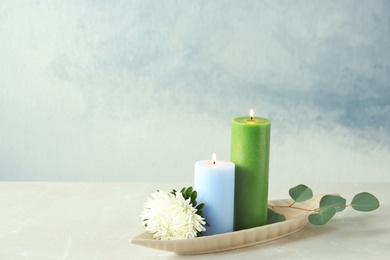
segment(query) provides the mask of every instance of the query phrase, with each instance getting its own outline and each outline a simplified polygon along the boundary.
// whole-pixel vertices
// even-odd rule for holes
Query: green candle
[[[267,224],[268,187],[269,154],[270,148],[270,136],[271,120],[253,116],[252,108],[249,117],[239,117],[232,120],[231,160],[235,165],[235,198],[234,221],[234,230],[240,230],[259,226]]]

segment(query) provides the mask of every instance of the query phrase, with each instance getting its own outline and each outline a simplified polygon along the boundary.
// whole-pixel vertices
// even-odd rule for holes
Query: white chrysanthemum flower
[[[176,195],[159,190],[151,195],[152,197],[147,200],[144,206],[144,209],[141,215],[143,223],[146,227],[146,230],[152,233],[154,238],[161,240],[186,239],[196,237],[198,233],[206,230],[204,226],[206,223],[204,218],[195,213],[197,211],[190,203],[190,199],[185,200],[181,192],[177,192]]]

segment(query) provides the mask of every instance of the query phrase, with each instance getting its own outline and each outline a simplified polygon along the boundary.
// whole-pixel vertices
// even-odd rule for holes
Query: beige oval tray
[[[285,215],[286,219],[285,221],[249,229],[222,234],[209,236],[205,236],[191,239],[169,240],[158,240],[154,239],[151,233],[147,232],[138,235],[131,239],[131,243],[160,250],[173,252],[180,255],[201,254],[217,252],[235,249],[260,244],[287,236],[301,230],[308,222],[309,211],[293,209],[294,208],[275,208],[274,210]],[[300,208],[309,209],[318,208],[319,202],[322,196],[316,196],[309,200],[301,203],[296,203],[293,205]],[[269,205],[274,206],[287,206],[294,202],[290,199],[269,201]]]

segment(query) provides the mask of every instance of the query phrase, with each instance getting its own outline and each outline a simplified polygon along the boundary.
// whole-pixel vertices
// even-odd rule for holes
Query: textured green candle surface
[[[271,123],[269,119],[256,117],[239,117],[232,120],[231,161],[235,163],[235,198],[234,221],[234,230],[240,230],[259,226],[267,224],[268,187],[269,154],[270,148],[270,135]]]

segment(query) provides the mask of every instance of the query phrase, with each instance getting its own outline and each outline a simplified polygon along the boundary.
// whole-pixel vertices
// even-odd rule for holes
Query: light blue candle
[[[202,235],[211,235],[224,233],[233,231],[234,205],[234,187],[235,175],[234,177],[235,167],[234,163],[225,161],[217,161],[213,153],[213,160],[204,160],[196,162],[195,164],[194,187],[198,194],[197,200],[198,204],[205,203],[205,206],[203,210],[204,216],[211,227],[206,227],[206,231]]]

